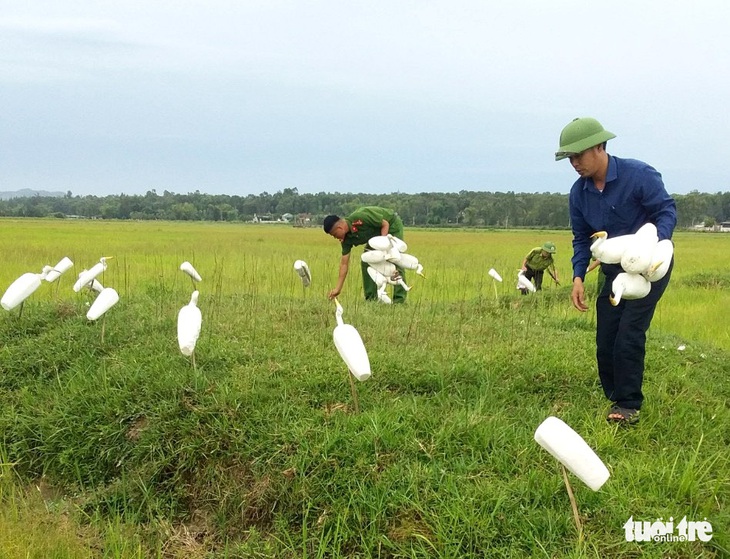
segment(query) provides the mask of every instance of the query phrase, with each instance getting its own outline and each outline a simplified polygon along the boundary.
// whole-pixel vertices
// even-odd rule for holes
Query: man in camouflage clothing
[[[338,281],[336,287],[329,292],[328,297],[332,299],[341,293],[349,268],[350,255],[353,247],[366,244],[371,237],[390,234],[403,240],[403,222],[395,211],[375,206],[366,206],[358,209],[348,216],[342,218],[336,215],[329,215],[324,219],[323,226],[324,231],[340,241],[342,247]],[[367,272],[368,264],[361,261],[363,287],[366,300],[377,300],[377,286]],[[393,292],[393,303],[404,303],[407,291],[400,285],[395,285]],[[405,282],[404,273],[400,271],[401,276]]]

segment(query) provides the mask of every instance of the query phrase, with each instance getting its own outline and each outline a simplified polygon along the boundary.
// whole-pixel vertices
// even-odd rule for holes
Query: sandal
[[[619,406],[613,406],[609,411],[606,418],[608,422],[611,422],[626,425],[634,425],[638,423],[640,418],[640,409],[623,408]]]

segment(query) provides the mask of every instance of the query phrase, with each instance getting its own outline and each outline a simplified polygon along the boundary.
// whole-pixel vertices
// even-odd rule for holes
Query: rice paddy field
[[[243,224],[2,219],[0,223],[0,291],[25,272],[37,272],[67,255],[76,265],[53,284],[44,283],[20,309],[0,313],[0,556],[12,558],[428,557],[726,557],[730,555],[730,386],[728,309],[730,305],[729,235],[676,232],[674,274],[649,331],[641,424],[629,430],[605,423],[607,405],[598,383],[594,355],[595,313],[574,311],[570,303],[572,239],[568,231],[405,230],[410,252],[423,262],[426,279],[408,273],[408,304],[390,306],[363,301],[359,265],[352,266],[341,300],[345,321],[358,329],[367,348],[374,375],[351,392],[347,369],[334,348],[335,306],[325,295],[336,283],[340,245],[319,228]],[[580,433],[607,465],[612,477],[596,493],[569,474],[579,514],[579,530],[557,461],[533,441],[535,428],[551,414],[562,419]],[[522,297],[515,288],[516,274],[527,251],[549,239],[556,243],[560,287],[547,278],[542,292]],[[203,322],[194,365],[176,347],[177,311],[189,301],[194,284],[178,267],[187,259],[204,278],[198,285]],[[682,520],[710,523],[710,540],[627,542],[625,523]],[[96,293],[71,289],[79,272],[103,256],[113,256],[100,282],[119,291],[120,302],[94,323],[84,317]],[[292,266],[296,259],[308,262],[313,284],[305,290]],[[486,272],[494,267],[505,280],[498,284]],[[588,292],[595,288],[596,276],[587,276]]]

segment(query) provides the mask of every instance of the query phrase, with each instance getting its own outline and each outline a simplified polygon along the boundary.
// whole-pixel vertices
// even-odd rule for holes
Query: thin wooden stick
[[[105,333],[105,328],[106,316],[105,314],[102,318],[101,337],[101,342],[103,345],[104,341]]]
[[[360,410],[359,405],[359,400],[358,396],[357,389],[354,382],[352,373],[348,369],[348,376],[350,385],[351,393],[354,405],[355,413],[359,413]]]
[[[573,513],[574,519],[578,533],[579,541],[582,541],[583,537],[583,529],[578,510],[576,501],[570,484],[565,466],[561,464],[561,469],[564,481],[571,505]]]

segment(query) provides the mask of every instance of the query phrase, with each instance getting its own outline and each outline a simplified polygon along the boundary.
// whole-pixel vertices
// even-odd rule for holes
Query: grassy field
[[[730,552],[730,458],[730,382],[727,373],[730,333],[722,314],[730,302],[730,272],[723,264],[730,236],[677,232],[675,273],[654,319],[647,346],[646,399],[639,428],[625,431],[604,422],[606,403],[598,386],[594,355],[594,312],[579,313],[570,307],[570,233],[563,231],[406,230],[406,241],[425,266],[426,279],[408,275],[412,289],[405,307],[362,302],[359,267],[353,267],[342,297],[345,321],[357,327],[368,349],[374,377],[357,385],[361,411],[354,412],[346,370],[332,343],[335,307],[325,297],[336,281],[339,245],[319,229],[240,224],[0,220],[0,290],[18,276],[69,256],[76,266],[55,285],[44,284],[23,307],[0,316],[0,557],[278,557],[726,557]],[[557,415],[577,430],[606,462],[612,478],[596,493],[571,476],[584,530],[579,536],[557,462],[533,441],[534,429],[549,415]],[[714,532],[710,542],[625,542],[623,525],[631,516],[638,522],[672,518],[711,522]],[[548,239],[555,242],[562,286],[547,285],[542,293],[522,298],[513,281],[526,252]],[[199,285],[203,327],[196,351],[196,368],[178,351],[175,330],[177,310],[189,300],[193,284],[178,268],[183,259],[191,261],[204,278]],[[120,303],[109,311],[103,325],[84,319],[93,294],[70,290],[77,274],[103,256],[115,256],[100,282],[119,291]],[[306,259],[312,271],[313,285],[305,291],[291,266],[296,259]],[[496,285],[486,272],[493,266],[506,280]]]

